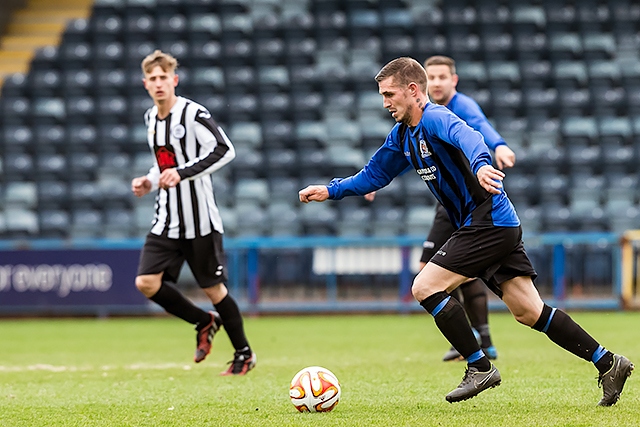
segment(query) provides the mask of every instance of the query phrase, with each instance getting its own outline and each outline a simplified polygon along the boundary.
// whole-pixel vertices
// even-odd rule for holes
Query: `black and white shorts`
[[[436,253],[429,261],[453,272],[471,278],[477,277],[483,280],[496,295],[502,297],[500,284],[515,277],[524,276],[531,276],[533,280],[537,275],[526,253],[522,240],[522,227],[470,226],[464,226],[453,233],[451,237]]]
[[[456,229],[451,222],[447,213],[443,206],[437,203],[435,218],[426,240],[423,244],[423,251],[421,257],[420,262],[427,264],[443,244],[449,239]]]
[[[173,239],[149,233],[142,248],[138,270],[138,275],[142,275],[163,273],[163,279],[176,282],[185,259],[188,264],[200,288],[208,288],[227,281],[226,269],[224,265],[224,255],[222,239],[222,235],[215,230],[209,235],[192,239]]]

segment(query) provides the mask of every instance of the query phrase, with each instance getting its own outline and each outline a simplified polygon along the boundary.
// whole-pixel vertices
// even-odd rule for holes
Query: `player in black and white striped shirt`
[[[227,279],[222,242],[223,225],[215,202],[210,174],[231,161],[235,156],[234,148],[222,129],[217,125],[206,108],[188,99],[176,96],[175,91],[179,79],[176,73],[177,61],[170,55],[157,50],[142,60],[145,87],[154,102],[154,106],[144,114],[148,133],[148,141],[155,162],[147,175],[132,179],[132,191],[136,196],[141,197],[157,189],[155,216],[141,253],[136,286],[144,295],[161,306],[168,312],[197,326],[197,345],[194,361],[201,362],[209,354],[214,333],[223,325],[235,349],[234,360],[223,375],[244,375],[255,366],[256,358],[247,341],[239,308],[225,286]],[[182,295],[174,286],[185,259],[189,265],[198,283],[212,302],[216,311],[207,312],[197,307]]]

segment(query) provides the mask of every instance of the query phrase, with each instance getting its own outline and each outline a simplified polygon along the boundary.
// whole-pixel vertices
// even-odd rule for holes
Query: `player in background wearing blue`
[[[346,196],[361,196],[384,187],[410,165],[445,208],[456,230],[414,279],[412,293],[423,308],[432,315],[439,330],[466,360],[468,365],[461,383],[445,397],[448,402],[457,402],[471,398],[485,390],[501,384],[500,373],[484,354],[475,338],[461,304],[448,293],[471,278],[479,277],[502,299],[517,321],[545,334],[556,344],[577,356],[593,363],[599,372],[598,383],[603,387],[603,396],[598,405],[610,406],[616,403],[634,366],[626,357],[612,353],[602,346],[563,311],[546,305],[542,300],[533,282],[536,273],[524,249],[520,221],[501,184],[505,174],[491,166],[491,157],[482,136],[445,107],[428,102],[426,73],[421,64],[411,58],[403,57],[394,60],[385,65],[376,76],[384,106],[397,122],[382,145],[360,172],[350,177],[332,180],[328,185],[311,185],[299,191],[300,202],[339,200]]]
[[[432,102],[445,106],[483,136],[485,144],[494,152],[494,160],[499,169],[512,167],[515,163],[515,154],[507,145],[504,139],[491,125],[480,107],[471,97],[457,92],[458,75],[456,73],[455,61],[451,57],[437,55],[425,59],[424,65],[427,75],[427,84],[428,94]],[[450,294],[462,302],[472,326],[479,335],[482,349],[489,359],[497,359],[497,351],[492,342],[489,330],[488,315],[488,301],[485,284],[479,279],[473,279],[461,285],[458,289]],[[423,245],[423,251],[420,261],[420,270],[426,265],[436,252],[451,236],[455,230],[442,204],[437,204],[434,221],[426,240]],[[443,357],[443,361],[459,360],[463,359],[459,352],[452,346]]]

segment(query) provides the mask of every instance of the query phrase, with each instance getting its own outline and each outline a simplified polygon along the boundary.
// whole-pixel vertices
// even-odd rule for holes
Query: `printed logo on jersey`
[[[420,145],[420,149],[421,157],[424,158],[431,156],[431,154],[429,151],[425,140],[421,139],[419,143]]]
[[[176,167],[177,165],[175,152],[173,151],[172,147],[168,146],[156,147],[155,153],[158,165],[161,172],[166,169]]]
[[[426,168],[418,169],[416,171],[419,175],[423,181],[430,181],[436,179],[435,172],[437,171],[437,167],[434,165]]]
[[[182,124],[178,124],[174,126],[173,126],[171,130],[171,133],[174,138],[179,139],[183,138],[184,137],[186,132],[185,128]]]
[[[207,119],[211,118],[211,114],[207,111],[201,111],[198,113],[198,117],[199,117],[206,120]]]

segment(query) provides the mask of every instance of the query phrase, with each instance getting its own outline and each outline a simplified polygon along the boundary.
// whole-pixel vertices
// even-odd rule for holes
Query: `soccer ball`
[[[299,412],[327,412],[333,410],[338,403],[341,393],[341,388],[337,378],[330,370],[317,366],[312,366],[300,370],[293,378],[290,385],[290,400]]]

